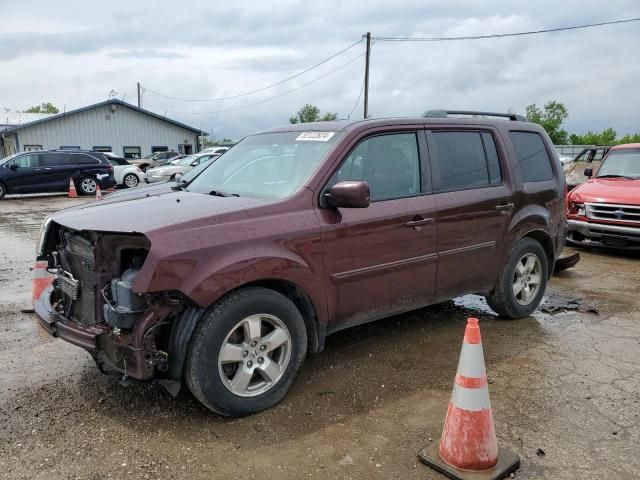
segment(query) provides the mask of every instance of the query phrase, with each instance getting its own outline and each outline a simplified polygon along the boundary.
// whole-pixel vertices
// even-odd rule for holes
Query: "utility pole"
[[[137,82],[137,102],[138,108],[140,108],[142,107],[141,90],[141,86],[140,82]]]
[[[367,31],[366,36],[366,55],[364,89],[364,119],[368,119],[368,107],[369,85],[369,66],[370,62],[371,40],[371,33]]]

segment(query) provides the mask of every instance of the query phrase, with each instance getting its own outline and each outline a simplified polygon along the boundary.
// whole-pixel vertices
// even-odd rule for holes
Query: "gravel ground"
[[[571,312],[549,315],[538,313],[521,321],[496,321],[479,298],[470,296],[445,304],[346,330],[329,338],[324,353],[309,357],[289,395],[275,408],[251,417],[229,420],[210,413],[184,391],[174,400],[158,385],[146,384],[121,387],[116,379],[99,374],[87,352],[42,333],[32,314],[19,313],[30,299],[30,274],[35,238],[44,214],[86,200],[61,197],[8,198],[0,203],[0,385],[0,478],[58,479],[341,478],[419,479],[441,477],[417,461],[416,452],[440,436],[456,369],[466,316],[480,316],[494,416],[500,445],[516,451],[523,460],[517,478],[632,479],[639,473],[640,411],[640,275],[638,257],[586,249],[578,266],[553,278],[548,292],[582,299],[596,306],[600,314]]]

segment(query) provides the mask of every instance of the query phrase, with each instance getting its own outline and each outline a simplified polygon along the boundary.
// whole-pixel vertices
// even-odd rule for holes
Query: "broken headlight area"
[[[184,308],[185,301],[178,293],[162,292],[149,294],[134,291],[135,283],[151,246],[145,236],[138,234],[120,234],[78,231],[57,227],[54,233],[56,240],[49,250],[43,252],[49,262],[49,271],[55,275],[51,297],[51,308],[64,319],[65,333],[63,338],[86,349],[91,353],[100,369],[106,373],[117,373],[140,380],[162,377],[168,370],[168,350],[170,327],[175,316]]]

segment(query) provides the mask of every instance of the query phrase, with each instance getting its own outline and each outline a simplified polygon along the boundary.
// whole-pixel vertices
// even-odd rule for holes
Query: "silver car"
[[[147,169],[145,173],[145,183],[152,183],[176,179],[176,174],[182,175],[188,172],[195,167],[210,159],[219,157],[219,154],[209,153],[198,153],[174,161],[166,165],[150,168]]]

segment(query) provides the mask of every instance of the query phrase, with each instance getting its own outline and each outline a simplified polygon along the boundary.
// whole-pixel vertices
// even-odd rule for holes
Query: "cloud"
[[[6,92],[2,107],[18,109],[46,100],[73,108],[104,99],[112,88],[134,100],[138,80],[149,90],[143,96],[144,107],[214,132],[215,136],[237,137],[284,122],[305,102],[346,117],[352,110],[362,86],[364,59],[358,60],[303,88],[298,88],[364,51],[361,44],[321,67],[274,88],[232,100],[209,102],[182,102],[155,95],[153,91],[180,98],[210,99],[255,90],[297,73],[358,40],[368,30],[375,36],[414,36],[467,35],[527,30],[638,16],[637,0],[619,0],[613,5],[594,0],[524,2],[457,0],[427,2],[423,0],[350,2],[256,1],[204,3],[192,0],[143,2],[116,0],[96,6],[81,0],[60,1],[34,0],[25,5],[13,1],[3,5],[3,29],[0,35],[0,91]],[[620,133],[640,130],[640,111],[636,104],[640,64],[633,62],[640,39],[638,24],[545,35],[464,42],[420,43],[375,43],[371,60],[370,111],[376,116],[412,116],[432,107],[524,111],[525,105],[557,99],[566,103],[570,113],[566,128],[576,131],[612,126]],[[362,115],[362,98],[353,115]],[[244,107],[219,114],[205,113]]]

